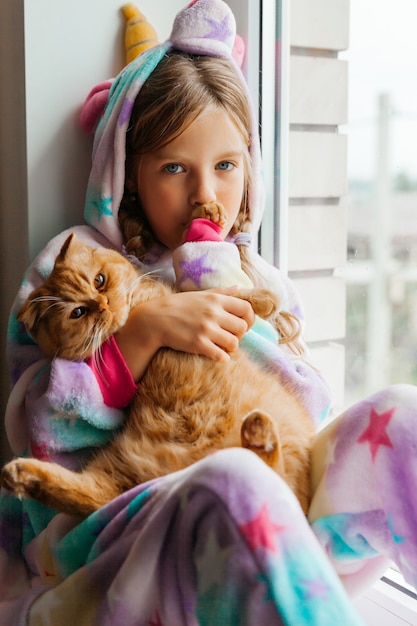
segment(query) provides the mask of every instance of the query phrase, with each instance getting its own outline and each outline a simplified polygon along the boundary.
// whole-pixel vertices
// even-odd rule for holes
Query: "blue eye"
[[[172,163],[165,166],[165,170],[170,174],[176,174],[180,172],[184,171],[184,168],[180,165],[176,163]]]
[[[227,171],[233,168],[234,166],[234,164],[228,161],[221,161],[217,166],[218,169],[223,171]]]

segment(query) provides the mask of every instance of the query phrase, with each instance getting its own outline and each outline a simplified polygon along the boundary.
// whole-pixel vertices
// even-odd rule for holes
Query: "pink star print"
[[[267,509],[267,505],[264,504],[255,518],[248,522],[239,526],[239,529],[249,544],[251,549],[255,550],[260,547],[265,548],[272,552],[276,552],[275,533],[280,532],[287,528],[284,526],[275,524],[272,522]]]
[[[370,418],[370,423],[366,429],[358,439],[358,443],[369,442],[373,462],[374,461],[379,448],[382,445],[392,448],[394,447],[386,431],[387,426],[394,414],[395,408],[392,408],[380,414],[371,407]]]

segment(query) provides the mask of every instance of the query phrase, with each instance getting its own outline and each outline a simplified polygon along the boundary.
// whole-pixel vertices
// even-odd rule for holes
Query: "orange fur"
[[[240,347],[227,363],[218,363],[201,356],[160,349],[149,365],[130,408],[125,427],[112,442],[98,451],[80,472],[73,472],[55,464],[32,459],[16,459],[2,468],[1,483],[16,494],[32,497],[63,512],[85,515],[89,514],[123,492],[142,482],[181,469],[219,449],[235,446],[243,446],[253,451],[285,479],[297,496],[305,512],[308,506],[310,448],[314,431],[309,416],[291,389],[283,384],[276,373],[271,373],[254,363]],[[91,249],[71,236],[64,245],[52,273],[45,283],[30,295],[19,316],[45,353],[52,357],[58,354],[66,358],[84,358],[124,324],[131,308],[146,300],[172,292],[172,288],[142,274],[117,252],[105,249]],[[266,290],[257,289],[239,295],[250,301],[256,313],[264,317],[271,315],[279,304],[275,295]],[[84,315],[71,315],[78,307],[85,307]],[[94,342],[86,341],[91,333],[97,333]],[[44,300],[51,297],[59,300]]]

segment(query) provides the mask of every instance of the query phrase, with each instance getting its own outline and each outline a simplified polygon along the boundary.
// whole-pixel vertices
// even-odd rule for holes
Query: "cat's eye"
[[[82,306],[79,306],[72,310],[71,315],[71,319],[78,319],[85,315],[87,311],[87,308]]]
[[[105,280],[104,275],[101,273],[100,273],[95,277],[94,282],[95,288],[98,289],[102,288],[104,284]]]

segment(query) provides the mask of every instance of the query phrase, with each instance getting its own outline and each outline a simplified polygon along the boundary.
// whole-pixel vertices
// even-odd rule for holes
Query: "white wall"
[[[121,11],[122,2],[118,0],[73,0],[69,3],[57,2],[53,3],[48,0],[25,0],[25,60],[26,94],[29,253],[32,258],[55,233],[82,220],[84,195],[89,169],[91,146],[91,138],[84,135],[78,123],[79,111],[84,98],[95,84],[118,73],[124,62],[123,38],[124,34],[124,17]],[[156,29],[160,40],[167,38],[174,15],[185,4],[183,0],[157,1],[141,0],[137,5]]]

